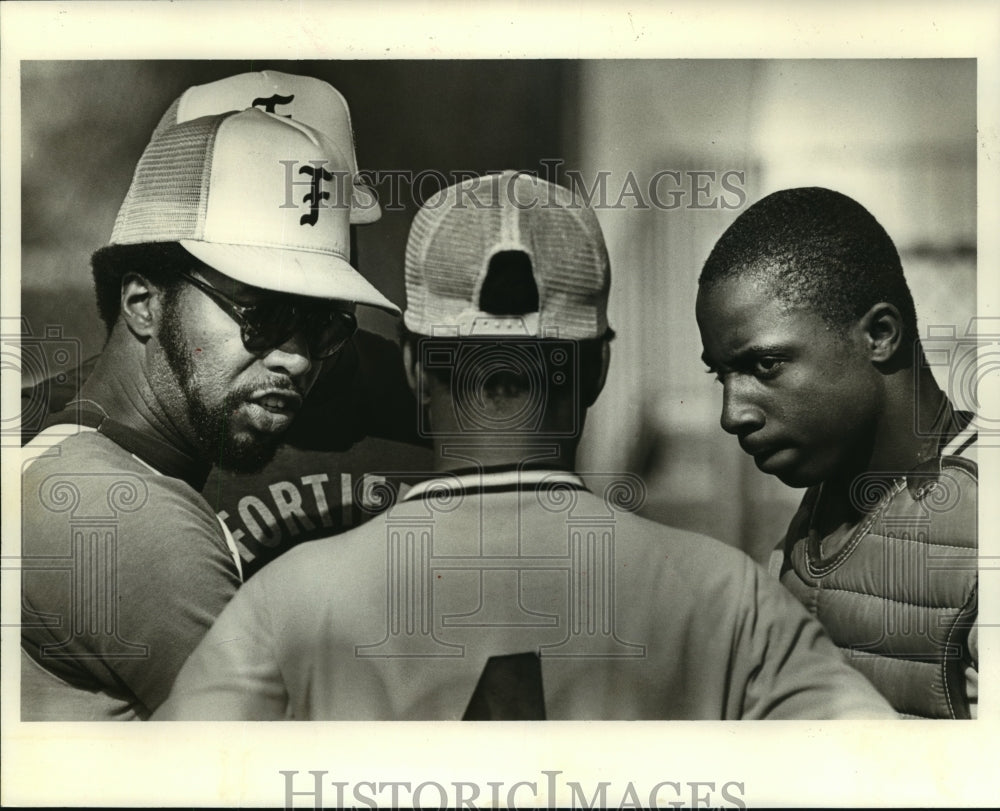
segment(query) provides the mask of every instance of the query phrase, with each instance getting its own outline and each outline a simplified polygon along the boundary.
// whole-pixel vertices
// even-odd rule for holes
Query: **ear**
[[[903,342],[903,325],[900,313],[894,305],[884,302],[880,302],[869,309],[862,317],[859,323],[871,361],[877,363],[885,363],[897,356]]]
[[[421,404],[426,405],[429,401],[430,397],[424,370],[416,355],[414,342],[410,340],[404,340],[402,349],[404,368],[408,383],[414,394],[420,396]]]
[[[134,273],[128,273],[122,278],[121,293],[121,313],[131,332],[142,339],[150,338],[156,331],[161,311],[158,291],[143,277]]]
[[[605,340],[602,342],[601,355],[601,365],[600,372],[596,379],[592,388],[586,392],[585,403],[587,408],[591,407],[597,399],[605,385],[609,369],[611,350],[610,341]]]

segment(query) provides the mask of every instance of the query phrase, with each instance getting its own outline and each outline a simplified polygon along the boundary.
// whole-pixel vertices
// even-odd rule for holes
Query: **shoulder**
[[[617,559],[646,567],[654,572],[662,565],[684,577],[695,579],[700,583],[722,579],[745,579],[756,567],[755,562],[741,550],[718,539],[700,533],[653,521],[631,513],[616,514],[613,526],[614,548]]]
[[[93,431],[87,430],[64,438],[53,437],[47,444],[45,432],[26,446],[22,482],[22,498],[26,509],[38,503],[52,515],[67,512],[75,516],[99,517],[140,508],[147,503],[152,472],[107,438]],[[44,509],[38,516],[47,515]]]
[[[703,550],[710,554],[718,553],[725,555],[732,553],[743,555],[740,551],[718,539],[701,533],[652,520],[630,512],[616,512],[614,516],[614,525],[623,536],[653,544],[666,544],[698,554]]]
[[[24,464],[24,479],[26,483],[45,482],[84,486],[89,489],[106,492],[109,498],[116,496],[127,498],[126,492],[131,486],[139,490],[133,498],[137,504],[127,502],[120,505],[125,513],[130,506],[145,506],[144,495],[154,492],[160,497],[183,503],[210,516],[214,515],[204,498],[186,482],[160,473],[102,434],[89,430],[78,433],[50,446],[35,446],[35,440],[25,448],[38,454]]]
[[[385,531],[374,532],[369,528],[381,522],[376,520],[336,536],[300,543],[265,565],[245,581],[227,608],[230,622],[240,626],[273,629],[282,628],[281,644],[291,644],[296,640],[316,634],[331,634],[346,629],[366,627],[379,616],[372,606],[384,605],[387,570],[386,558]]]
[[[225,546],[225,536],[209,505],[200,494],[183,481],[158,473],[103,435],[91,430],[68,437],[52,447],[34,447],[40,454],[26,464],[22,481],[23,525],[27,531],[32,525],[79,520],[113,522],[120,537],[124,531],[143,543],[168,536],[177,543],[183,543],[186,537],[209,537]],[[132,528],[141,528],[141,532],[132,532]]]
[[[32,471],[56,471],[64,470],[97,471],[120,468],[140,470],[143,466],[121,447],[102,434],[91,428],[67,424],[58,424],[45,429],[30,440],[24,447],[25,459],[24,470],[26,475]]]

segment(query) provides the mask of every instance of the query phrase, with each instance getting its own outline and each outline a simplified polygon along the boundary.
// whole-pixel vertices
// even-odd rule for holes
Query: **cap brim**
[[[381,217],[382,212],[375,193],[368,186],[358,183],[353,184],[350,217],[350,224],[355,225],[369,224],[378,221]]]
[[[181,246],[198,259],[221,273],[245,284],[277,292],[358,303],[378,308],[395,315],[400,315],[400,309],[381,293],[344,259],[324,253],[291,250],[282,248],[210,243],[185,239],[180,241]]]

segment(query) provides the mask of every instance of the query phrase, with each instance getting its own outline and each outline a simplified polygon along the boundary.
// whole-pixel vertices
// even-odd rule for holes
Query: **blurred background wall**
[[[610,319],[618,332],[607,388],[590,416],[580,458],[583,470],[638,472],[646,483],[645,515],[716,536],[763,559],[780,536],[801,494],[760,473],[718,425],[722,389],[704,373],[693,309],[698,273],[715,240],[744,207],[777,188],[821,184],[849,194],[871,210],[897,243],[915,297],[923,335],[930,324],[963,327],[975,311],[976,161],[976,68],[974,60],[318,61],[316,62],[120,61],[22,62],[22,314],[36,335],[52,324],[81,342],[84,358],[99,351],[104,339],[90,288],[88,255],[106,242],[138,157],[162,112],[186,87],[248,70],[273,69],[317,76],[341,90],[351,106],[360,166],[384,178],[376,187],[386,210],[380,223],[358,230],[360,268],[393,299],[403,304],[402,262],[407,229],[419,202],[461,173],[519,168],[593,193],[614,268]],[[396,323],[380,313],[365,313],[364,326],[392,336]],[[392,169],[423,173],[419,187],[384,180]]]

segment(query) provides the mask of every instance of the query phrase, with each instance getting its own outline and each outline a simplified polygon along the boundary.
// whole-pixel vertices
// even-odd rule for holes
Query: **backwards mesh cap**
[[[353,194],[350,220],[352,224],[364,224],[377,221],[382,213],[373,190],[359,181],[353,133],[349,109],[345,99],[333,86],[319,79],[273,71],[263,71],[236,75],[206,84],[191,87],[172,103],[162,117],[153,135],[154,140],[166,128],[207,115],[215,115],[252,108],[299,121],[324,134],[338,146],[348,160],[348,169],[353,182]]]
[[[410,231],[405,260],[407,307],[404,317],[406,327],[413,333],[427,335],[524,335],[578,340],[601,337],[606,333],[610,267],[603,236],[594,212],[577,201],[570,190],[523,173],[511,172],[468,179],[438,192],[416,214]],[[495,256],[510,251],[526,254],[538,293],[537,312],[508,317],[481,309],[481,294]]]
[[[143,152],[112,232],[111,245],[177,241],[191,254],[222,273],[245,284],[280,292],[368,304],[398,314],[399,310],[350,265],[350,169],[347,157],[328,136],[294,120],[251,109],[242,112],[200,117],[162,129]]]

